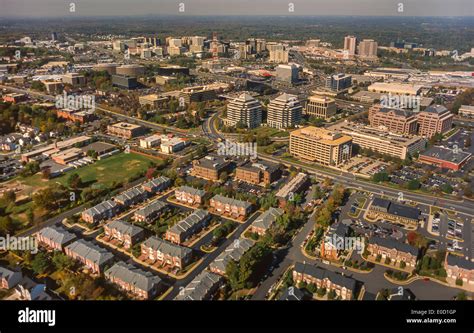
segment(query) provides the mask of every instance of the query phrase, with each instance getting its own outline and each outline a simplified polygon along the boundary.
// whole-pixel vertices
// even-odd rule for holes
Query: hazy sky
[[[325,15],[400,16],[474,16],[474,0],[284,0],[147,0],[0,0],[0,17],[16,16],[39,17],[64,16],[112,16],[161,15],[283,15]],[[76,4],[75,13],[69,12],[69,5],[72,2]],[[184,13],[178,11],[180,2],[185,4]],[[404,9],[403,13],[398,12],[398,3],[403,3]],[[294,12],[289,12],[289,3],[294,3]]]

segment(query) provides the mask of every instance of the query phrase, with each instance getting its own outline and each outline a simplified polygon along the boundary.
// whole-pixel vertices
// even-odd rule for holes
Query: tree
[[[15,204],[16,199],[16,195],[14,191],[10,190],[11,191],[6,191],[3,195],[3,201],[4,199],[7,204]]]
[[[77,189],[83,186],[83,183],[81,177],[76,173],[74,173],[70,175],[67,182],[69,187],[73,189]]]
[[[13,232],[15,229],[12,219],[10,216],[1,216],[0,219],[0,234],[3,235],[9,234]]]
[[[415,190],[419,189],[421,185],[419,180],[415,179],[410,180],[407,184],[407,189],[411,190]]]
[[[388,173],[383,171],[384,172],[379,172],[374,174],[372,178],[373,181],[378,183],[379,182],[385,182],[389,181],[389,177]]]
[[[74,261],[70,258],[62,253],[63,252],[55,251],[53,255],[52,261],[56,269],[57,270],[71,269],[74,265]]]
[[[23,177],[28,177],[33,175],[40,171],[40,169],[39,162],[35,161],[34,161],[26,164],[20,173],[20,176]]]
[[[46,272],[49,267],[49,261],[46,254],[43,252],[39,252],[34,258],[31,263],[32,269],[35,273],[40,274],[42,274]]]

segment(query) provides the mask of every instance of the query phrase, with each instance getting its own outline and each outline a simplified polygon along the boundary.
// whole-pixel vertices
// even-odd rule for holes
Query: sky
[[[76,16],[80,17],[89,16],[123,16],[166,15],[306,15],[322,16],[329,15],[380,16],[474,16],[474,0],[0,0],[0,17],[65,17]],[[75,3],[75,12],[70,12],[70,3]],[[179,11],[181,2],[184,6],[184,12]],[[403,11],[399,12],[399,5],[403,4]]]

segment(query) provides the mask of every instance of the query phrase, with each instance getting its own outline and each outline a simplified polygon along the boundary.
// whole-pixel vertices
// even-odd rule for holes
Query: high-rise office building
[[[279,96],[271,101],[268,105],[267,112],[267,123],[269,127],[278,128],[276,129],[290,128],[300,123],[302,114],[302,107],[300,102],[297,96],[285,93],[284,93]]]
[[[377,58],[377,49],[378,45],[377,42],[371,39],[363,39],[359,44],[359,48],[358,53],[361,58],[365,58],[370,59]]]
[[[295,64],[291,64],[285,65],[281,65],[277,66],[276,71],[276,78],[277,80],[286,82],[290,83],[294,83],[298,81],[298,74],[299,70],[297,66]]]
[[[357,42],[357,38],[354,36],[346,36],[344,39],[344,50],[350,55],[354,55],[356,52]]]
[[[261,125],[262,121],[262,108],[260,102],[249,94],[245,92],[238,97],[230,101],[227,106],[227,116],[226,125],[236,126],[238,124],[244,125],[246,127],[251,128],[255,128]]]
[[[326,77],[326,88],[330,89],[337,92],[345,90],[351,87],[352,85],[352,77],[353,76],[342,73],[337,74]]]
[[[324,96],[311,96],[306,106],[305,111],[306,115],[318,117],[318,118],[329,119],[335,115],[337,110],[336,107],[335,100],[331,98]]]
[[[51,37],[51,41],[57,41],[58,37],[57,32],[52,32]]]
[[[280,63],[288,63],[288,50],[286,50],[285,46],[281,44],[274,44],[269,47],[269,62]],[[267,46],[268,48],[268,43]]]
[[[304,128],[298,129],[290,133],[290,140],[289,149],[290,153],[296,157],[319,163],[323,165],[337,166],[347,161],[351,158],[352,150],[352,137],[337,132],[333,132],[323,128],[318,128],[313,126],[309,126]]]

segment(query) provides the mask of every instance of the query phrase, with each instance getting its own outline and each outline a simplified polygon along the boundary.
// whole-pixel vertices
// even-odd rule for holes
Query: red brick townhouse
[[[120,261],[107,270],[104,274],[106,279],[120,287],[123,290],[131,294],[140,299],[153,299],[158,293],[163,284],[161,278],[150,272],[145,271],[134,266],[121,261]]]
[[[147,198],[148,194],[143,188],[137,186],[137,187],[132,188],[121,193],[114,198],[115,202],[116,202],[125,207],[131,207],[131,206],[139,203],[144,201]]]
[[[223,276],[211,272],[204,270],[196,276],[179,294],[175,299],[178,300],[211,300],[223,282]]]
[[[181,186],[175,190],[175,196],[177,201],[184,203],[189,205],[198,206],[203,203],[203,200],[206,192],[204,190],[196,189],[192,187],[186,186]]]
[[[252,203],[248,202],[226,197],[221,195],[216,195],[210,199],[210,206],[216,214],[229,216],[233,218],[246,219],[248,215],[252,212]]]
[[[115,220],[110,222],[104,226],[105,237],[109,240],[115,240],[122,244],[125,249],[128,249],[132,247],[138,242],[144,239],[144,229],[140,227],[121,220]]]
[[[164,238],[172,243],[181,244],[186,240],[198,233],[204,228],[208,225],[211,219],[211,215],[205,210],[198,209],[192,213],[182,220],[178,222],[168,229],[166,233]]]
[[[155,178],[143,184],[142,186],[144,190],[151,194],[155,194],[164,190],[171,186],[171,181],[169,178],[162,176]]]
[[[135,211],[133,218],[136,221],[144,222],[148,222],[148,223],[152,222],[160,216],[163,212],[163,211],[167,209],[167,204],[166,204],[161,201],[158,200],[146,206]]]
[[[469,285],[474,285],[474,263],[471,261],[459,256],[454,255],[447,253],[445,261],[445,269],[449,278],[456,279],[461,279],[465,283]]]
[[[278,217],[282,216],[284,213],[283,209],[270,207],[269,209],[262,214],[251,224],[250,231],[259,235],[264,235],[267,231],[269,229],[273,226],[276,221]]]
[[[353,299],[356,288],[356,280],[338,274],[313,265],[297,262],[294,267],[293,272],[293,281],[297,284],[301,282],[304,282],[308,284],[314,284],[319,288],[326,288],[327,291],[334,290],[337,296],[344,300],[349,300]]]
[[[367,247],[367,250],[374,256],[381,255],[382,260],[380,261],[382,262],[387,258],[389,258],[397,264],[403,261],[409,267],[414,268],[416,264],[418,253],[418,249],[408,244],[399,242],[390,238],[370,237]]]
[[[113,217],[118,214],[121,208],[119,204],[112,200],[108,200],[97,205],[82,212],[81,217],[85,222],[93,224],[101,221],[109,219]]]
[[[84,240],[80,239],[65,247],[65,254],[70,257],[80,262],[92,271],[92,273],[101,273],[106,265],[111,264],[114,258],[113,254],[89,241]]]
[[[255,243],[253,240],[247,239],[237,239],[232,243],[222,252],[219,255],[209,266],[210,271],[220,275],[225,276],[228,263],[233,260],[234,261],[239,262],[242,257]]]
[[[35,236],[39,244],[53,250],[63,251],[65,246],[73,241],[77,238],[74,234],[63,229],[55,226],[45,227],[35,234]]]
[[[154,263],[158,262],[162,266],[176,267],[180,269],[184,268],[187,264],[191,262],[192,258],[192,250],[189,248],[174,244],[156,237],[152,236],[145,241],[141,244],[141,252],[145,259],[150,260]]]
[[[15,271],[5,267],[1,266],[0,267],[0,289],[8,289],[12,288],[18,284],[22,279],[22,273],[18,271]]]

